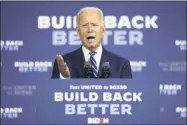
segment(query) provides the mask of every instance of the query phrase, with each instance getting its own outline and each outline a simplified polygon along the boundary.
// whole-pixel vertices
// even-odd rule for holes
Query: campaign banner
[[[20,108],[12,108],[12,115],[9,108],[9,114],[7,113],[8,109],[4,108],[3,117],[5,118],[5,114],[15,116],[13,115],[17,114],[17,119],[13,118],[8,120],[9,119],[2,119],[2,123],[10,124],[14,122],[20,124],[28,123],[35,124],[103,124],[155,124],[153,123],[162,124],[185,124],[186,120],[185,111],[184,113],[185,108],[179,106],[177,107],[173,99],[182,106],[186,104],[185,97],[186,99],[186,91],[187,90],[183,89],[179,92],[177,97],[170,97],[168,97],[172,99],[166,99],[163,94],[163,92],[160,88],[160,84],[158,84],[154,81],[150,81],[141,79],[131,80],[122,80],[118,79],[104,80],[92,80],[80,79],[78,83],[77,80],[47,80],[40,83],[36,86],[36,90],[31,92],[33,92],[33,97],[17,97],[13,96],[8,98],[11,99],[15,106],[17,105]],[[4,100],[1,104],[5,106],[12,101]],[[178,89],[178,86],[171,86],[174,88]],[[6,97],[7,93],[3,96]],[[183,97],[183,99],[179,98],[178,97]],[[167,101],[167,106],[165,105]]]

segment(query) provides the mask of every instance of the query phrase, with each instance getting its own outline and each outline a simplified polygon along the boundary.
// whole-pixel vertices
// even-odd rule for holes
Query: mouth
[[[89,40],[94,39],[96,38],[94,36],[90,36],[86,38]]]

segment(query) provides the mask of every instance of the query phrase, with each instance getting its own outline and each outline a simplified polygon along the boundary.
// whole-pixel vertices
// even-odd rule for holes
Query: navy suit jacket
[[[110,78],[132,78],[132,74],[130,65],[129,60],[128,60],[110,52],[103,48],[100,64],[99,69],[98,76],[101,76],[102,72],[102,66],[104,62],[109,62],[111,68],[110,69],[111,73]],[[84,78],[84,65],[85,61],[84,57],[81,46],[80,48],[72,52],[68,53],[64,55],[62,55],[65,62],[66,62],[71,74],[71,78]],[[57,63],[56,58],[54,64],[52,74],[52,77],[50,78],[60,78],[60,74]]]

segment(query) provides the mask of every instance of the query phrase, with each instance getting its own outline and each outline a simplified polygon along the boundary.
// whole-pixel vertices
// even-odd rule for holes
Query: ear
[[[104,36],[106,28],[104,23],[103,25],[103,31],[102,36]]]
[[[79,29],[80,28],[76,27],[76,31],[79,37],[80,37]]]

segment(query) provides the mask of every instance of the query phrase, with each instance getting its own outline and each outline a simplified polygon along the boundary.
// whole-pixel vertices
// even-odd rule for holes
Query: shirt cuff
[[[69,79],[71,78],[66,78],[61,75],[61,72],[60,75],[60,79]]]

